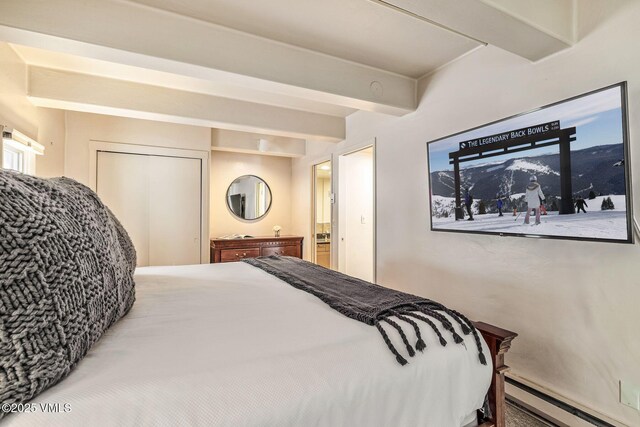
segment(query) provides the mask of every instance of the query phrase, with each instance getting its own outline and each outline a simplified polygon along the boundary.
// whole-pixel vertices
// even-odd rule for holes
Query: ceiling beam
[[[353,108],[396,115],[403,115],[416,109],[416,80],[403,76],[290,45],[255,36],[199,20],[125,1],[111,0],[3,0],[0,5],[0,38],[9,42],[203,79],[226,82],[227,84]]]
[[[222,129],[211,129],[211,150],[279,156],[288,157],[303,157],[306,153],[306,141],[301,139],[289,138],[244,132],[233,131]]]
[[[321,103],[310,100],[250,89],[238,86],[233,86],[226,82],[206,80],[154,70],[126,65],[21,45],[10,44],[11,48],[21,57],[26,64],[46,68],[50,68],[84,74],[88,74],[120,80],[135,82],[174,89],[223,97],[311,112],[342,117],[346,117],[357,110],[352,109],[332,104]]]
[[[45,68],[28,66],[28,98],[37,106],[170,122],[184,124],[305,139],[316,139],[333,142],[339,142],[345,138],[345,120],[339,117],[301,111],[196,93],[95,76]]]
[[[455,0],[369,0],[381,5],[448,30],[456,34],[465,36],[475,41],[496,46],[532,61],[537,61],[569,47],[573,44],[574,15],[572,0],[540,0],[535,2],[519,0]],[[544,13],[536,13],[536,8],[540,9],[544,8]]]

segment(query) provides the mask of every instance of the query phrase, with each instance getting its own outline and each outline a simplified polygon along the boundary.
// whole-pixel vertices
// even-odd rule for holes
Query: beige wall
[[[163,147],[206,151],[210,150],[210,128],[191,126],[137,119],[87,113],[66,111],[66,138],[65,175],[85,184],[89,185],[89,144],[91,140],[99,141]]]
[[[38,128],[37,141],[41,143],[45,148],[45,154],[42,156],[36,156],[36,175],[43,177],[54,177],[64,175],[64,167],[66,143],[66,129],[65,112],[62,110],[43,108],[37,108],[38,112]]]
[[[268,236],[273,234],[272,227],[279,224],[282,228],[281,235],[293,234],[291,223],[291,177],[292,171],[291,158],[217,151],[212,151],[211,155],[210,208],[210,233],[212,238],[235,233],[259,236]],[[244,175],[255,175],[263,179],[271,189],[272,195],[272,206],[268,213],[258,221],[248,221],[239,219],[232,215],[226,204],[226,192],[230,184],[238,177]]]
[[[26,66],[23,62],[7,43],[0,43],[0,117],[2,124],[12,128],[15,128],[34,139],[38,137],[38,118],[37,107],[33,106],[27,99]]]
[[[61,110],[34,107],[29,101],[27,97],[26,65],[7,43],[0,43],[0,125],[4,125],[10,128],[14,128],[36,140],[45,146],[45,156],[36,156],[36,175],[47,177],[62,175],[64,170],[63,160],[65,145],[64,131],[65,127],[64,114]]]
[[[212,151],[211,155],[210,218],[210,235],[214,237],[234,233],[258,235],[270,235],[273,225],[277,224],[283,227],[283,234],[291,234],[291,206],[290,199],[291,177],[291,158]],[[111,116],[67,111],[66,116],[66,140],[65,175],[87,184],[89,183],[89,144],[91,140],[184,149],[210,151],[211,132],[209,128]],[[237,177],[245,174],[252,174],[262,177],[270,185],[273,195],[273,205],[267,216],[256,222],[248,222],[235,219],[227,209],[224,199],[228,185]]]
[[[401,118],[377,118],[367,113],[356,113],[347,119],[347,140],[337,148],[375,137],[377,169],[377,277],[381,284],[438,300],[472,317],[509,328],[520,333],[506,359],[515,373],[572,400],[630,425],[640,425],[640,413],[619,403],[619,379],[640,385],[640,325],[639,245],[631,245],[429,232],[428,183],[425,142],[624,80],[629,82],[629,109],[631,144],[631,168],[634,173],[635,211],[640,210],[640,120],[640,54],[636,41],[640,35],[640,2],[584,0],[580,2],[580,42],[572,48],[535,64],[491,46],[479,50],[445,67],[421,82],[423,94],[419,110]],[[302,218],[310,216],[303,184],[294,194],[293,211]],[[307,158],[296,161],[294,182],[306,180]],[[306,232],[305,227],[296,221],[295,232]]]

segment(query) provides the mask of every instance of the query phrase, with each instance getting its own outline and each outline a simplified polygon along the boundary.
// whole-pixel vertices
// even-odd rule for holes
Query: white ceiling
[[[191,17],[296,46],[415,78],[419,77],[452,60],[481,44],[471,39],[368,0],[270,0],[266,1],[246,0],[132,0],[133,2]]]
[[[344,138],[346,116],[359,109],[400,116],[417,109],[417,79],[488,43],[535,62],[573,44],[576,4],[573,0],[536,0],[536,8],[527,0],[85,0],[0,0],[0,41],[9,42],[28,65],[29,96],[33,103],[45,107],[131,116],[304,139],[338,141]]]

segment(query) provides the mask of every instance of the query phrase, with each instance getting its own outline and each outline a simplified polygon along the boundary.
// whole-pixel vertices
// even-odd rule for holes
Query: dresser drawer
[[[252,258],[262,256],[278,255],[302,258],[302,244],[303,238],[298,236],[286,236],[278,237],[267,236],[263,237],[259,237],[240,239],[210,239],[210,254],[212,263],[239,261],[246,258]]]
[[[238,261],[245,258],[252,258],[260,256],[260,248],[253,248],[249,249],[228,249],[220,251],[220,262],[229,262]]]
[[[300,257],[300,250],[299,246],[275,246],[271,247],[263,247],[261,252],[262,256],[266,256],[277,255],[285,256]]]

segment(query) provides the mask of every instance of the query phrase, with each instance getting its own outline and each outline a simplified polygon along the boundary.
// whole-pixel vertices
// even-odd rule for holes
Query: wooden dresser
[[[214,263],[238,261],[247,258],[252,258],[261,256],[280,255],[302,258],[302,245],[303,237],[297,236],[283,236],[279,237],[259,237],[240,239],[210,239],[210,262]]]

